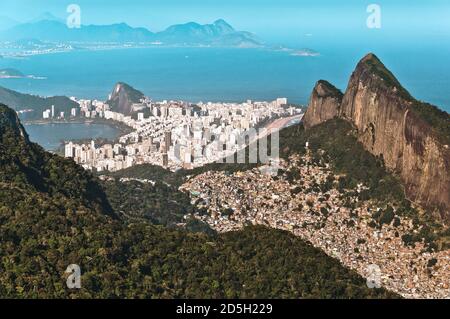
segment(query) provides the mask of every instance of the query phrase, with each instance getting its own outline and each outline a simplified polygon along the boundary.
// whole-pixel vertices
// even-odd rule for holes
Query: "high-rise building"
[[[51,107],[51,117],[54,118],[55,116],[55,107],[53,104]]]
[[[172,136],[171,131],[167,131],[166,130],[164,139],[165,145],[165,151],[168,152],[170,148],[170,147],[172,144]]]
[[[50,112],[52,112],[48,109],[44,111],[43,114],[43,119],[49,119],[50,117]]]
[[[163,105],[160,109],[161,113],[161,118],[165,119],[166,117],[167,119],[168,113],[168,108],[164,106]]]
[[[69,143],[65,145],[65,157],[70,158],[74,157],[75,153],[74,155],[74,147],[72,142],[69,142]]]
[[[277,98],[276,103],[278,107],[281,107],[283,105],[287,105],[288,103],[287,98]]]
[[[184,155],[184,163],[188,164],[192,163],[192,151],[191,147],[187,147],[189,148],[186,148]]]
[[[115,154],[119,154],[121,152],[121,148],[122,148],[121,144],[115,144],[113,148],[114,155]]]
[[[103,150],[106,158],[111,159],[115,156],[114,155],[113,148],[111,144],[106,144],[103,146]]]

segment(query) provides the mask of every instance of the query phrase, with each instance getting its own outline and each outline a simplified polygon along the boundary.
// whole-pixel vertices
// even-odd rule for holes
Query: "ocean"
[[[293,56],[290,52],[265,49],[173,48],[159,48],[119,49],[99,51],[79,51],[35,56],[19,59],[0,59],[0,68],[15,68],[27,75],[32,75],[46,79],[0,79],[0,85],[21,92],[47,96],[62,95],[93,99],[106,100],[116,82],[126,82],[154,100],[184,100],[192,102],[207,101],[239,102],[248,100],[272,100],[278,97],[287,97],[290,103],[307,104],[312,89],[317,80],[326,79],[342,90],[346,88],[348,80],[358,61],[368,52],[367,46],[324,46],[319,51],[321,56],[311,57]],[[433,104],[450,113],[450,47],[402,46],[388,45],[373,50],[412,95],[419,99]],[[30,138],[48,150],[54,150],[59,147],[61,140],[92,138],[115,138],[118,131],[106,125],[71,124],[26,125]]]
[[[21,92],[42,95],[64,95],[105,100],[116,82],[124,81],[155,100],[163,100],[178,99],[192,102],[219,101],[236,102],[248,100],[272,100],[278,97],[287,97],[291,103],[306,104],[316,80],[326,79],[344,91],[349,78],[357,63],[369,50],[355,45],[348,47],[341,46],[327,47],[325,44],[318,57],[292,56],[289,52],[264,49],[183,48],[153,48],[119,49],[100,51],[77,51],[44,55],[39,55],[18,59],[0,59],[0,68],[12,67],[25,74],[47,78],[43,79],[0,79],[0,85]],[[398,78],[410,93],[418,99],[434,104],[445,110],[450,112],[450,49],[442,47],[411,46],[405,47],[382,46],[374,52]]]

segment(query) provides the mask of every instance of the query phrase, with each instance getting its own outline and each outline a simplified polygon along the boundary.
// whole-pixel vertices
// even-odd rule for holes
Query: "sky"
[[[237,29],[254,32],[261,37],[273,42],[300,41],[307,37],[319,36],[330,40],[379,38],[395,40],[408,38],[412,41],[425,41],[429,39],[450,39],[450,0],[444,0],[329,0],[220,0],[105,0],[0,0],[0,16],[11,18],[20,22],[26,22],[34,19],[42,13],[49,12],[64,19],[68,16],[66,9],[69,4],[76,4],[81,7],[81,24],[107,24],[125,22],[132,26],[145,27],[153,31],[160,31],[173,24],[189,22],[210,23],[222,17]],[[367,29],[366,21],[369,15],[366,11],[369,4],[378,4],[381,10],[381,29]]]

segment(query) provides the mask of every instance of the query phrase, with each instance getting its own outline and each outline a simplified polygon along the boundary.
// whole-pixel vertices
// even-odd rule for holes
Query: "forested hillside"
[[[397,297],[382,289],[368,289],[363,278],[305,242],[285,232],[261,227],[250,227],[238,232],[214,236],[157,226],[145,221],[125,222],[121,214],[114,211],[97,179],[71,161],[44,152],[42,148],[30,142],[14,111],[2,105],[0,113],[0,297],[31,298],[212,298],[376,298]],[[66,267],[71,264],[79,264],[82,271],[82,289],[70,291],[66,286]]]
[[[431,249],[448,249],[450,245],[450,228],[438,222],[429,214],[425,214],[407,199],[402,182],[387,170],[382,157],[377,157],[366,151],[361,143],[357,139],[357,133],[350,123],[341,119],[333,119],[305,131],[303,124],[297,125],[284,129],[280,132],[280,156],[286,159],[292,154],[305,154],[307,141],[309,144],[309,148],[318,163],[323,161],[332,163],[332,169],[335,174],[341,175],[340,188],[353,188],[361,182],[370,188],[360,194],[361,199],[371,199],[377,201],[380,206],[394,205],[397,214],[412,218],[417,227],[417,231],[404,239],[407,244],[413,244],[420,241],[425,241]],[[226,171],[230,173],[237,171],[244,171],[263,164],[259,163],[231,164],[222,164],[214,163],[191,170],[180,170],[174,173],[151,165],[139,165],[111,174],[117,177],[127,177],[158,178],[174,185],[180,185],[190,176],[201,174],[207,171],[214,170]],[[374,222],[380,228],[380,216],[374,216]],[[270,137],[267,142],[270,150]],[[248,162],[248,148],[246,152]]]

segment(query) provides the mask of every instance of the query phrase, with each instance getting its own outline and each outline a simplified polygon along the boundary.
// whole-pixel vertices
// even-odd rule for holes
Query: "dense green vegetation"
[[[149,164],[137,165],[126,169],[111,173],[105,173],[109,176],[117,178],[133,178],[146,179],[163,182],[175,186],[180,186],[189,177],[198,175],[210,171],[225,171],[227,172],[244,171],[255,167],[259,164],[253,164],[245,163],[247,164],[225,163],[211,163],[204,166],[192,169],[192,170],[181,169],[175,172],[174,173],[161,167]],[[247,160],[248,162],[248,155]]]
[[[150,221],[155,224],[159,224],[167,226],[173,226],[183,221],[184,215],[192,213],[193,209],[188,195],[179,191],[174,187],[158,182],[153,185],[150,183],[143,183],[136,181],[121,182],[117,180],[102,183],[108,198],[114,210],[123,217],[128,220],[137,221],[144,219]]]
[[[441,142],[447,145],[450,145],[450,114],[430,104],[421,102],[416,100],[413,103],[412,108],[413,112],[420,118],[422,119],[430,125],[436,133]]]
[[[100,186],[91,174],[82,169],[72,161],[68,161],[63,158],[46,152],[36,144],[30,143],[24,129],[20,124],[14,111],[0,105],[0,185],[7,190],[16,189],[25,192],[39,192],[52,198],[52,202],[64,205],[67,201],[85,206],[112,216],[116,216],[113,212]],[[5,202],[7,197],[2,198]]]
[[[101,183],[105,191],[109,201],[115,212],[126,222],[130,223],[145,222],[149,222],[156,225],[162,225],[168,227],[174,227],[179,226],[193,232],[204,232],[211,235],[216,233],[207,224],[190,216],[195,212],[195,208],[191,203],[188,195],[178,190],[178,188],[157,180],[154,185],[151,183],[143,183],[139,181],[134,181],[120,182],[119,179],[112,179]]]
[[[45,152],[37,145],[30,143],[14,112],[4,106],[0,107],[0,297],[25,298],[197,298],[257,298],[392,298],[397,296],[382,289],[368,289],[363,278],[312,246],[286,232],[260,227],[250,227],[238,232],[212,236],[159,226],[140,220],[126,222],[112,209],[102,188],[95,177],[70,161]],[[82,287],[79,291],[66,288],[66,267],[71,264],[79,264],[82,271]],[[120,205],[119,201],[122,195],[112,201],[113,206]]]
[[[380,216],[374,216],[374,225],[381,228],[390,218],[390,205],[394,205],[399,216],[405,216],[412,218],[419,232],[411,235],[411,242],[425,241],[430,249],[445,249],[450,248],[449,227],[445,228],[430,214],[422,214],[407,200],[401,181],[388,171],[385,166],[382,158],[376,157],[364,149],[361,143],[357,141],[356,133],[349,122],[339,119],[334,119],[305,131],[302,125],[291,127],[282,131],[280,135],[280,145],[282,156],[287,157],[293,153],[305,154],[305,145],[307,141],[315,159],[318,164],[325,162],[330,163],[335,174],[343,174],[339,180],[339,187],[343,189],[355,188],[361,182],[370,188],[358,194],[361,199],[371,199],[377,201],[379,206],[387,213]]]
[[[166,184],[176,185],[180,184],[182,175],[180,174],[175,174],[168,170],[163,168],[164,167],[148,164],[143,164],[141,165],[136,165],[129,168],[125,169],[115,172],[101,172],[101,174],[106,174],[113,177],[118,178],[128,178],[145,179],[154,181],[158,181],[168,183]]]
[[[324,162],[331,163],[331,168],[335,174],[344,175],[339,178],[339,186],[341,190],[355,188],[359,183],[363,183],[370,188],[358,194],[361,199],[371,199],[377,201],[382,211],[389,211],[389,206],[394,205],[398,215],[412,218],[419,232],[412,234],[407,244],[413,244],[420,241],[424,241],[430,249],[446,249],[450,247],[449,227],[444,227],[430,214],[421,214],[405,196],[404,188],[399,179],[388,171],[385,166],[382,158],[376,157],[366,150],[357,140],[355,131],[349,122],[339,119],[334,119],[305,131],[302,124],[289,127],[280,132],[280,156],[286,158],[293,154],[302,154],[306,152],[305,145],[308,140],[316,163],[322,166]],[[176,185],[181,185],[187,176],[192,176],[212,170],[231,172],[244,171],[262,164],[260,163],[254,164],[248,163],[248,147],[246,151],[247,159],[246,164],[221,164],[215,163],[191,170],[180,170],[175,173],[149,165],[142,165],[114,173],[113,176],[126,177],[157,179]],[[383,220],[374,215],[374,227],[380,227],[386,223],[387,214]],[[270,150],[270,137],[268,143]]]
[[[309,147],[318,163],[322,158],[327,162],[331,162],[335,174],[346,174],[340,179],[340,183],[343,188],[355,188],[359,183],[364,182],[370,189],[366,197],[388,202],[395,200],[400,200],[404,198],[404,192],[399,180],[387,171],[384,166],[383,160],[374,156],[363,148],[363,146],[357,141],[355,133],[353,135],[351,124],[343,120],[335,119],[322,124],[305,131],[302,125],[292,127],[282,131],[280,135],[280,144],[282,155],[286,157],[293,153],[303,154],[306,152],[305,145],[309,141]]]

